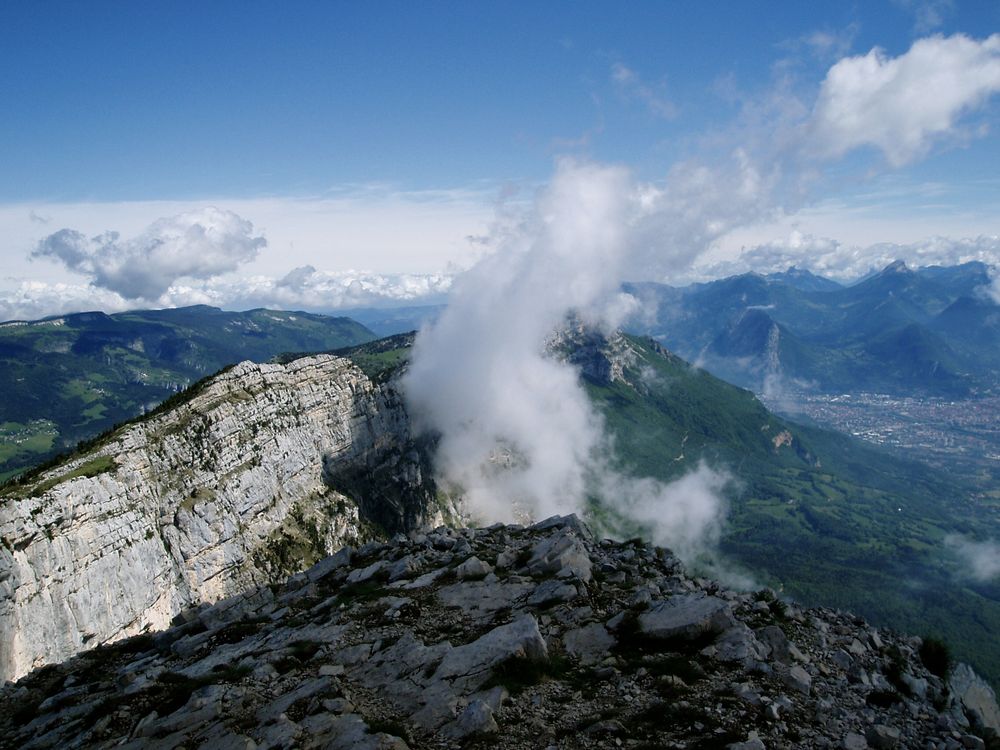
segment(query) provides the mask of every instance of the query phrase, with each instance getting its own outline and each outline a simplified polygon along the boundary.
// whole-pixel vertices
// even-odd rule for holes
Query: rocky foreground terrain
[[[568,748],[998,748],[1000,712],[991,689],[963,664],[952,668],[920,639],[878,629],[853,616],[827,609],[804,610],[776,599],[772,592],[736,593],[707,580],[690,578],[671,552],[642,543],[598,540],[571,515],[527,527],[497,525],[489,528],[418,531],[340,551],[285,582],[184,612],[170,628],[86,651],[59,665],[49,665],[0,689],[0,748],[407,748],[437,747]]]

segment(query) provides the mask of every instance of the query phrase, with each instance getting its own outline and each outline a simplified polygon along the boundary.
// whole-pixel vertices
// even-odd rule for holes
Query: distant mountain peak
[[[841,288],[841,284],[825,277],[816,274],[807,269],[800,268],[792,264],[786,271],[770,273],[763,277],[770,283],[786,284],[801,291],[811,292],[822,291],[831,291]]]
[[[898,259],[887,266],[882,273],[886,274],[893,273],[907,273],[911,270],[907,265],[905,261],[901,259]]]

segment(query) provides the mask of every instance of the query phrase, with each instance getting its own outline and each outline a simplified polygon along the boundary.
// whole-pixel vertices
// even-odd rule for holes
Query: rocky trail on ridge
[[[427,748],[913,748],[997,748],[1000,716],[993,691],[964,664],[945,672],[920,639],[873,627],[853,615],[828,609],[803,609],[777,599],[772,592],[738,593],[705,579],[691,578],[670,551],[643,543],[598,540],[576,517],[567,515],[526,527],[499,524],[486,529],[425,529],[341,551],[278,584],[179,614],[173,627],[84,652],[61,664],[47,666],[0,688],[0,747],[5,748]]]

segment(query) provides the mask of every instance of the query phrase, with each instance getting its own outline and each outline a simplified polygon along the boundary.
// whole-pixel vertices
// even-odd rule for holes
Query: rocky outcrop
[[[859,618],[827,609],[803,610],[775,599],[773,592],[735,593],[707,580],[689,578],[671,552],[636,542],[596,541],[573,516],[535,525],[420,531],[344,550],[280,585],[185,614],[183,625],[85,653],[0,688],[0,748],[403,748],[412,747],[589,748],[938,748],[949,750],[998,746],[988,722],[996,713],[996,698],[965,666],[956,670],[952,686],[926,669],[918,655],[920,640],[872,627]]]
[[[577,319],[571,319],[566,326],[554,333],[547,343],[548,350],[578,368],[584,378],[600,384],[611,384],[617,381],[626,382],[625,369],[635,364],[636,354],[629,341],[620,331],[609,334],[602,333]]]
[[[15,678],[42,664],[63,660],[78,651],[149,630],[166,628],[178,613],[198,603],[217,601],[280,579],[345,545],[371,536],[373,530],[406,531],[430,518],[434,495],[421,454],[410,439],[405,411],[391,383],[376,385],[346,359],[325,355],[299,359],[286,365],[242,363],[205,383],[189,400],[147,420],[122,428],[93,450],[6,492],[0,503],[0,678]]]

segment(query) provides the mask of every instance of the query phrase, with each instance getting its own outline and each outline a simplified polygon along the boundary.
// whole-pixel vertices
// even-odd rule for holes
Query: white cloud
[[[254,307],[270,307],[282,309],[331,310],[351,307],[388,306],[399,304],[427,304],[443,302],[453,278],[450,274],[380,274],[371,272],[343,271],[336,272],[320,271],[311,266],[301,266],[278,279],[262,276],[256,276],[208,286],[202,290],[218,305],[233,309],[244,309]],[[176,292],[171,299],[177,301]]]
[[[615,507],[629,519],[647,527],[656,543],[669,548],[684,560],[694,560],[719,543],[725,518],[725,505],[722,500],[724,491],[732,479],[726,472],[715,470],[702,461],[694,470],[670,484],[647,478],[630,478],[626,480],[612,476],[610,483],[604,488],[605,496],[619,496]]]
[[[1000,578],[1000,543],[994,540],[989,540],[978,542],[956,534],[950,534],[944,540],[945,546],[953,552],[962,564],[964,576],[980,582],[985,582]]]
[[[638,215],[629,234],[629,251],[624,260],[624,273],[631,280],[665,280],[687,270],[693,261],[734,228],[765,218],[775,209],[775,191],[780,175],[773,171],[764,173],[746,152],[738,149],[713,164],[695,161],[681,162],[673,167],[662,184],[639,186]]]
[[[189,280],[174,284],[156,299],[127,299],[118,293],[91,285],[27,281],[6,292],[0,292],[0,322],[10,320],[31,320],[49,316],[99,309],[111,313],[132,309],[177,307],[198,304],[205,304],[232,310],[242,310],[261,307],[327,312],[356,307],[388,307],[404,304],[436,304],[444,302],[453,277],[448,274],[382,274],[352,271],[328,272],[305,266],[293,270],[283,277],[254,276],[230,279]]]
[[[39,281],[26,281],[21,283],[14,289],[0,294],[0,322],[12,320],[33,320],[45,317],[69,313],[99,310],[110,313],[119,312],[135,306],[116,293],[89,285],[45,282]]]
[[[449,305],[436,324],[418,337],[405,387],[415,415],[425,426],[442,434],[436,464],[448,479],[463,487],[475,510],[486,517],[510,518],[515,504],[541,516],[578,509],[586,492],[587,472],[601,433],[600,422],[578,384],[574,370],[544,355],[545,343],[570,309],[589,305],[602,296],[614,292],[616,260],[622,252],[631,192],[627,174],[619,169],[572,165],[567,162],[562,167],[525,228],[517,235],[504,234],[496,251],[456,280]],[[496,458],[508,452],[516,457],[510,470],[497,471]]]
[[[51,234],[38,243],[31,256],[59,260],[70,270],[90,276],[93,285],[116,293],[129,300],[155,300],[165,293],[179,278],[206,279],[231,271],[254,259],[266,242],[263,237],[255,234],[251,223],[231,212],[209,207],[156,221],[138,237],[123,241],[117,232],[109,231],[90,239],[75,229],[63,229]]]
[[[637,245],[631,236],[656,202],[647,189],[636,185],[623,169],[564,161],[531,213],[512,232],[509,225],[494,244],[495,252],[455,280],[449,304],[433,325],[419,334],[404,385],[412,416],[421,427],[440,435],[435,464],[444,482],[460,487],[473,512],[482,520],[509,520],[527,515],[539,518],[555,513],[582,512],[589,497],[599,497],[627,516],[652,526],[658,542],[680,544],[679,553],[692,554],[714,539],[722,518],[721,485],[725,481],[705,466],[674,484],[625,476],[611,468],[612,445],[572,366],[545,353],[547,341],[575,310],[594,320],[609,312],[618,315],[630,309],[619,296],[618,285]]]
[[[213,207],[247,218],[268,241],[267,249],[242,268],[246,273],[278,277],[295,267],[308,264],[330,269],[364,268],[379,273],[436,273],[453,265],[464,269],[477,260],[481,250],[465,238],[483,234],[492,219],[493,208],[500,185],[484,184],[461,189],[405,191],[385,186],[341,186],[324,196],[176,201],[139,201],[96,203],[0,203],[0,279],[8,278],[72,282],[74,277],[63,268],[28,262],[28,254],[44,238],[60,227],[70,227],[89,237],[100,235],[111,226],[126,237],[142,234],[156,219]],[[32,217],[44,218],[45,224]]]
[[[880,243],[864,246],[851,245],[830,238],[811,235],[793,231],[785,238],[745,248],[736,259],[699,265],[695,270],[700,278],[714,278],[753,271],[764,274],[784,271],[793,265],[817,274],[842,281],[853,281],[873,271],[881,269],[896,260],[903,260],[912,267],[935,265],[949,266],[978,261],[1000,269],[1000,237],[987,235],[970,238],[933,237],[911,243]]]
[[[899,167],[925,154],[936,140],[955,131],[959,119],[981,105],[1000,88],[1000,33],[978,41],[960,33],[949,37],[935,36],[917,40],[907,52],[893,59],[877,47],[865,55],[844,58],[831,67],[821,87],[809,125],[808,145],[822,158],[837,158],[861,146],[874,146],[882,151],[890,165]]]
[[[634,99],[644,104],[653,115],[666,120],[671,120],[677,117],[678,111],[677,107],[665,94],[663,85],[652,86],[645,82],[637,72],[621,63],[616,61],[611,68],[611,79],[622,95],[629,99]]]

